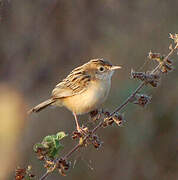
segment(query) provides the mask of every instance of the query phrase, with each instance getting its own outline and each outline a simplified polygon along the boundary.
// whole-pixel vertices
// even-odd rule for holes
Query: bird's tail
[[[38,112],[50,105],[54,102],[56,101],[53,99],[49,99],[45,101],[36,106],[28,111],[28,115],[29,114],[33,112]]]

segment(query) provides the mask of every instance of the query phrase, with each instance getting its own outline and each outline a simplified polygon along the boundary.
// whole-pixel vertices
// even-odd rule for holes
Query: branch
[[[154,87],[157,87],[157,80],[160,78],[159,75],[166,73],[171,70],[172,70],[172,63],[170,59],[169,61],[170,56],[178,49],[178,35],[176,34],[174,35],[170,34],[170,38],[174,40],[175,44],[175,48],[172,48],[172,45],[169,47],[170,51],[167,55],[168,56],[163,56],[162,57],[160,53],[154,53],[150,52],[149,55],[150,60],[155,60],[160,63],[150,72],[142,73],[144,72],[133,73],[133,78],[137,78],[141,80],[143,80],[142,81],[139,86],[135,89],[127,99],[112,112],[108,114],[108,111],[105,115],[107,114],[107,116],[100,118],[102,120],[90,131],[89,132],[88,128],[84,128],[84,133],[78,134],[78,136],[80,140],[71,150],[62,157],[59,159],[57,159],[55,163],[60,164],[60,169],[62,169],[61,161],[62,161],[66,163],[67,161],[74,152],[76,152],[79,148],[83,146],[87,146],[88,144],[92,144],[94,139],[95,140],[96,140],[96,136],[95,138],[93,136],[95,135],[96,131],[103,127],[104,123],[106,123],[108,119],[113,121],[114,123],[113,116],[114,116],[124,108],[131,102],[133,102],[133,100],[139,92],[145,85],[150,84]],[[44,180],[49,174],[51,172],[47,171],[40,179],[40,180]]]
[[[169,46],[170,52],[165,56],[158,53],[154,53],[150,52],[148,58],[159,63],[152,71],[142,72],[137,72],[131,71],[131,77],[134,79],[138,79],[142,81],[138,87],[128,96],[124,102],[117,107],[112,113],[106,112],[95,113],[96,119],[101,120],[91,131],[86,127],[82,129],[82,132],[74,131],[73,134],[73,139],[79,138],[79,142],[68,152],[60,158],[55,158],[55,153],[53,152],[58,152],[62,145],[57,141],[66,136],[65,133],[61,132],[56,135],[48,136],[44,138],[46,141],[43,140],[42,144],[38,143],[35,147],[35,151],[40,159],[46,163],[44,165],[47,171],[43,174],[39,180],[45,180],[51,172],[52,173],[57,168],[61,174],[65,176],[65,171],[69,169],[71,163],[67,161],[72,155],[75,151],[76,152],[79,148],[88,146],[89,144],[93,144],[95,148],[99,148],[102,143],[100,141],[98,137],[95,133],[101,128],[111,125],[114,121],[119,127],[123,120],[123,116],[119,112],[123,109],[130,103],[138,104],[139,105],[144,106],[149,103],[151,98],[145,95],[139,93],[141,89],[145,86],[149,84],[153,87],[157,87],[160,80],[161,75],[169,72],[173,69],[172,62],[169,58],[178,48],[178,34],[174,35],[170,34],[170,38],[174,40],[175,45],[173,49],[172,44]],[[29,176],[29,170],[27,171],[23,169],[18,170],[18,175],[23,177],[21,173],[22,170]],[[55,141],[55,145],[56,149],[52,147],[52,146]],[[51,147],[54,149],[49,149]],[[53,156],[54,153],[54,158]]]
[[[45,174],[43,174],[43,176],[38,180],[42,180],[46,179],[50,172],[47,170]]]

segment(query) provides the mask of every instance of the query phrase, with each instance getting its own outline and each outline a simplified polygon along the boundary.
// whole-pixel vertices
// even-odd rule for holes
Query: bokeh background
[[[61,80],[74,68],[93,58],[102,57],[110,60],[113,64],[122,65],[123,69],[113,75],[111,93],[104,107],[111,110],[117,107],[132,91],[140,83],[129,78],[131,68],[138,70],[144,70],[151,69],[155,64],[146,58],[149,50],[166,54],[171,40],[168,39],[168,33],[178,33],[178,1],[154,0],[97,0],[70,1],[64,0],[0,0],[0,113],[0,179],[9,180],[14,178],[14,171],[17,166],[24,167],[30,164],[34,173],[40,176],[44,171],[42,163],[37,160],[32,149],[33,144],[41,141],[43,137],[49,134],[54,134],[59,131],[64,131],[71,134],[75,126],[72,113],[63,108],[49,108],[36,115],[27,116],[26,111],[35,105],[48,98],[52,89]],[[56,172],[47,178],[52,180],[63,179],[69,180],[80,179],[93,180],[97,179],[146,180],[173,180],[178,179],[178,85],[178,57],[174,56],[175,62],[175,70],[163,78],[159,88],[146,87],[143,91],[152,96],[152,102],[144,109],[135,105],[130,105],[123,110],[126,120],[124,127],[114,127],[99,131],[99,135],[104,142],[103,147],[98,150],[90,147],[73,155],[72,162],[76,161],[75,167],[71,169],[66,177],[62,177]],[[75,143],[69,137],[62,141],[65,147],[62,153],[67,152]],[[82,125],[88,119],[88,115],[79,117]],[[146,61],[148,61],[145,66],[141,68]]]

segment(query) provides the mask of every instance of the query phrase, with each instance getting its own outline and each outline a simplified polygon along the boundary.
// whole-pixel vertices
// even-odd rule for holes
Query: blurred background
[[[43,137],[49,134],[56,134],[59,130],[70,134],[74,130],[75,124],[71,112],[63,108],[48,108],[38,114],[27,116],[27,110],[49,97],[52,89],[61,80],[74,68],[93,58],[102,57],[109,60],[114,64],[123,66],[123,69],[115,73],[112,80],[112,87],[110,95],[104,107],[109,110],[114,110],[140,83],[129,78],[131,68],[138,70],[149,70],[156,64],[146,58],[149,51],[164,53],[168,53],[168,47],[171,41],[168,37],[169,32],[178,33],[178,1],[150,0],[97,0],[74,1],[58,0],[0,0],[0,6],[0,133],[0,179],[9,180],[14,178],[14,171],[17,166],[24,167],[30,164],[34,173],[40,175],[45,172],[42,163],[36,159],[32,148],[34,144],[41,141]],[[98,132],[104,144],[99,150],[89,147],[73,155],[72,162],[76,161],[75,167],[70,170],[66,178],[56,172],[48,177],[53,180],[62,179],[70,180],[79,179],[94,180],[98,179],[145,180],[170,180],[178,179],[178,92],[178,57],[174,56],[175,62],[175,71],[171,72],[168,76],[164,76],[159,87],[155,89],[147,87],[142,91],[152,95],[152,103],[145,108],[141,108],[136,105],[129,105],[123,112],[127,121],[123,127],[111,127]],[[62,153],[66,152],[76,143],[68,136],[63,142],[65,148]],[[85,123],[88,115],[80,116],[80,124]],[[144,68],[139,68],[148,60]]]

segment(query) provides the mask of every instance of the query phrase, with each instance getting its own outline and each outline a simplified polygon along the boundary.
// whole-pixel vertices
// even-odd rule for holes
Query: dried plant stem
[[[78,149],[80,148],[78,147],[82,146],[78,143],[75,147],[64,156],[64,159],[66,159],[70,157],[72,153],[76,151]]]
[[[46,172],[46,173],[42,175],[44,176],[41,176],[39,180],[45,180],[49,174],[51,172],[47,171]]]
[[[166,62],[168,59],[175,51],[178,47],[178,44],[176,44],[174,48],[170,50],[170,51],[166,57],[164,57],[163,62]],[[159,69],[161,65],[160,63],[152,72],[153,73],[154,73],[159,70]]]
[[[144,82],[142,82],[129,97],[120,105],[109,115],[112,116],[117,112],[118,112],[124,108],[130,101],[135,95],[137,93],[144,87],[146,83]],[[79,144],[78,143],[75,147],[64,156],[65,158],[69,158],[77,149],[78,151],[78,147],[79,149],[81,145]],[[175,51],[178,47],[178,43],[168,54],[163,60],[164,63]],[[92,134],[96,132],[102,125],[102,121],[92,130]],[[160,64],[156,66],[152,71],[152,73],[154,73],[158,71],[161,65]],[[84,138],[85,141],[88,137],[89,139],[89,135],[88,135]]]
[[[135,90],[125,101],[112,112],[110,116],[114,115],[117,111],[118,112],[125,107],[136,94],[137,93],[142,89],[145,84],[145,82],[142,82]]]
[[[128,104],[131,100],[146,84],[146,82],[142,81],[144,82],[141,82],[139,86],[135,89],[129,97],[120,105],[112,112],[110,113],[110,117],[111,117],[117,112],[118,112],[128,105]],[[83,138],[83,142],[87,140],[89,137],[90,139],[91,134],[94,134],[97,130],[101,128],[103,124],[103,121],[100,121],[98,125],[95,126],[91,132],[92,133],[88,135],[88,134]],[[62,157],[65,159],[67,159],[83,145],[79,143],[78,144],[74,146],[75,147],[71,149],[67,154]],[[170,56],[176,51],[177,48],[178,50],[178,43],[177,43],[174,48],[171,49],[167,56],[164,57],[163,62],[163,63],[167,61]],[[158,72],[159,72],[160,68],[161,68],[162,64],[160,64],[156,66],[151,72],[152,74]],[[47,171],[40,179],[40,180],[44,180],[49,174],[51,172]]]
[[[130,99],[132,99],[133,95],[134,97],[136,93],[139,92],[139,91],[145,84],[143,81],[130,96],[118,107],[110,114],[110,116],[114,115],[114,114],[122,109],[129,103]],[[78,143],[75,147],[64,156],[65,159],[69,158],[75,151],[79,149],[81,145]],[[92,134],[96,132],[98,129],[102,127],[103,122],[102,121],[92,130]],[[88,135],[82,140],[84,141],[89,138],[89,135]]]

